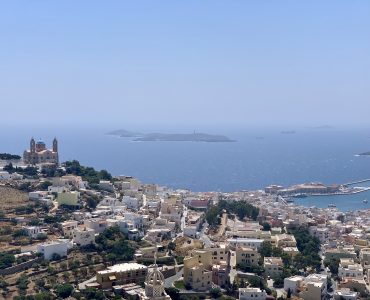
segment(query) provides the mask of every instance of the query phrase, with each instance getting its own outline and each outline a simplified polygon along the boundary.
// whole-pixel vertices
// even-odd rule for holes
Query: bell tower
[[[58,150],[58,142],[56,138],[54,138],[53,141],[53,149],[52,147],[54,153],[55,151],[57,154]]]
[[[36,149],[35,141],[33,137],[30,142],[30,151],[31,153],[35,153]]]
[[[164,285],[165,281],[163,274],[158,270],[157,262],[156,264],[157,258],[157,244],[155,244],[154,266],[153,270],[149,272],[145,281],[145,293],[141,299],[146,300],[148,299],[153,300],[167,300],[171,299],[166,293],[164,289]]]

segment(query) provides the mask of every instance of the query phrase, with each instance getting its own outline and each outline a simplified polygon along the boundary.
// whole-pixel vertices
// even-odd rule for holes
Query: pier
[[[341,185],[343,186],[347,186],[357,184],[366,182],[370,182],[370,179],[362,179],[364,180],[360,180],[356,181],[343,184]]]

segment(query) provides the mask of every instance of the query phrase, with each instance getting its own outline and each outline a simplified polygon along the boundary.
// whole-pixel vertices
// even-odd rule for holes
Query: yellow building
[[[198,256],[191,257],[186,257],[184,260],[184,284],[194,290],[199,291],[205,291],[209,290],[212,286],[212,271],[205,267],[204,263],[201,263]]]

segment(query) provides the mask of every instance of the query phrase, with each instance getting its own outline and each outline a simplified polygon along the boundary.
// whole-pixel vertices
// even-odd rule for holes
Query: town
[[[187,190],[176,190],[151,183],[143,183],[138,179],[127,175],[113,176],[107,171],[81,165],[77,160],[60,162],[57,139],[53,140],[50,150],[43,141],[32,141],[20,160],[14,155],[2,155],[0,177],[0,299],[151,299],[155,300],[174,299],[238,299],[242,300],[293,299],[315,300],[322,299],[368,299],[370,295],[370,209],[344,213],[335,208],[304,207],[287,201],[279,195],[280,188],[274,185],[258,191],[214,192],[194,192]],[[340,187],[320,187],[325,191],[336,192]],[[301,193],[305,185],[292,192]],[[317,193],[318,186],[310,186]]]

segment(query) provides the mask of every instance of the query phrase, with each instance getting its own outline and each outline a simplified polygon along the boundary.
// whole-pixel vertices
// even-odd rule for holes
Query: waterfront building
[[[24,163],[29,164],[35,165],[36,164],[58,164],[59,160],[58,151],[58,142],[56,138],[54,138],[53,143],[52,149],[48,149],[46,148],[46,144],[41,140],[37,141],[37,142],[32,138],[30,142],[30,149],[24,151],[23,156]]]

